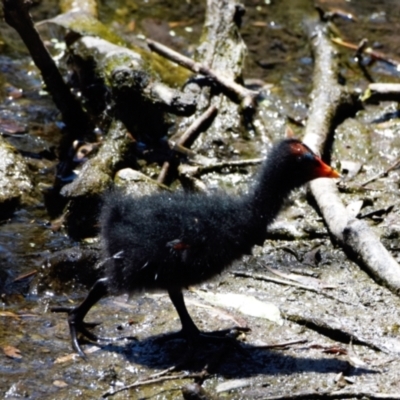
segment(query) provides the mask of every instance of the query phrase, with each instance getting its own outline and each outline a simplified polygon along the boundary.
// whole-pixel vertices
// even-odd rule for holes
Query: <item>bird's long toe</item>
[[[69,324],[71,339],[73,349],[79,354],[82,358],[87,359],[87,357],[85,353],[83,351],[79,343],[78,338],[78,331],[76,325],[72,324]]]
[[[68,322],[72,344],[73,349],[82,357],[86,359],[87,358],[81,347],[79,343],[78,336],[79,334],[88,339],[95,342],[96,342],[102,339],[96,335],[88,330],[88,328],[92,328],[97,326],[101,323],[97,322],[84,322],[82,316],[77,307],[55,307],[51,308],[51,312],[64,312],[68,314]]]

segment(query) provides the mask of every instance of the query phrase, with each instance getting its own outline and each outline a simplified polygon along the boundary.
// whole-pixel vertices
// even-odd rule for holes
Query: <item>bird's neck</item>
[[[288,180],[279,172],[279,168],[274,164],[267,162],[263,167],[261,172],[258,178],[257,183],[250,193],[248,199],[249,204],[253,213],[254,223],[264,230],[276,217],[283,205],[285,200],[292,190],[292,186]]]

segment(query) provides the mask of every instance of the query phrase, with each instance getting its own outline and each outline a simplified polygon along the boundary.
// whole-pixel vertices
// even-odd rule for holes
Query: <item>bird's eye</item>
[[[313,154],[308,152],[307,152],[303,154],[303,159],[309,161],[313,161],[315,158]]]

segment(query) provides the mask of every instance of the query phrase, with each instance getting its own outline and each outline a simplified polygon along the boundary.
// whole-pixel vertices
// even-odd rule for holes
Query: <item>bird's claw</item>
[[[71,339],[73,348],[82,358],[87,359],[87,358],[80,345],[78,339],[78,334],[80,334],[86,338],[92,341],[96,342],[101,340],[98,336],[89,331],[87,328],[92,328],[100,324],[96,322],[84,322],[82,318],[79,315],[79,310],[75,307],[55,307],[51,308],[51,312],[64,312],[68,314],[68,323],[70,331]]]
[[[84,322],[80,316],[77,307],[55,307],[51,308],[51,312],[66,312],[68,315],[68,322],[72,343],[73,348],[82,358],[87,359],[87,358],[80,345],[78,339],[78,334],[80,334],[87,339],[94,342],[105,341],[112,342],[120,340],[137,340],[137,338],[132,336],[108,337],[102,337],[95,334],[88,330],[88,328],[92,328],[97,326],[101,324],[100,322]]]

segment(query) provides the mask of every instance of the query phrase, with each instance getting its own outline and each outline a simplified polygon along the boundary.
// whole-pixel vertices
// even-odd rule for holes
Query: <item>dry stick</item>
[[[218,110],[215,105],[211,105],[204,113],[191,124],[178,140],[175,145],[180,146],[185,146],[189,147],[195,140],[200,132],[201,128],[206,122],[210,122],[216,115]]]
[[[17,31],[29,51],[32,58],[41,73],[47,89],[57,107],[61,112],[63,121],[70,129],[75,138],[79,137],[81,132],[85,130],[89,124],[88,119],[77,99],[73,96],[70,90],[65,83],[57,67],[43,43],[35,27],[28,10],[29,2],[22,0],[3,0],[4,17],[6,22]]]
[[[190,70],[195,73],[210,77],[217,82],[227,90],[235,95],[241,103],[244,108],[255,108],[255,99],[258,94],[258,92],[250,90],[237,83],[233,80],[224,76],[220,73],[218,73],[210,68],[187,57],[153,40],[147,39],[147,43],[150,49],[155,52],[175,63]]]
[[[373,92],[377,92],[383,94],[387,94],[394,93],[398,95],[400,95],[400,84],[398,83],[373,83],[368,86],[368,89],[372,91]]]
[[[181,136],[176,143],[171,142],[171,149],[182,152],[183,151],[191,151],[184,147],[185,145],[189,147],[194,142],[197,137],[202,131],[204,124],[210,122],[214,119],[218,111],[217,107],[215,105],[211,105],[200,117],[195,120]],[[160,173],[157,180],[158,183],[164,183],[170,167],[170,164],[167,160],[163,165]]]
[[[366,90],[362,97],[362,101],[370,102],[377,101],[395,101],[400,102],[400,84],[396,83],[371,83]]]
[[[341,201],[334,181],[330,179],[318,179],[311,182],[309,186],[331,234],[348,253],[372,275],[375,280],[388,288],[396,294],[400,294],[400,267],[394,259],[381,243],[365,222],[353,218],[349,218],[345,207]],[[309,38],[313,38],[312,43],[315,56],[315,67],[311,106],[309,116],[305,130],[304,142],[317,152],[323,149],[329,133],[334,127],[333,120],[344,100],[343,87],[338,84],[335,54],[335,50],[325,31],[325,25],[314,22],[308,25]]]
[[[383,177],[385,177],[389,174],[388,173],[400,167],[400,160],[397,160],[397,161],[385,170],[378,174],[374,176],[360,185],[362,187],[363,187]]]
[[[263,158],[254,158],[256,159],[233,160],[227,161],[217,162],[213,164],[200,166],[196,167],[196,171],[192,175],[198,176],[203,174],[207,174],[207,173],[220,171],[226,168],[234,168],[252,166],[260,165],[264,160]]]
[[[343,342],[350,342],[350,340],[354,339],[359,343],[387,354],[394,354],[399,355],[399,351],[396,347],[386,343],[378,338],[371,337],[366,337],[359,333],[358,332],[357,327],[350,327],[349,324],[342,320],[334,317],[325,317],[319,318],[307,313],[298,314],[294,312],[287,311],[282,313],[285,319],[307,327],[326,336],[334,338]]]
[[[256,274],[248,272],[238,271],[233,271],[231,272],[234,276],[251,278],[256,280],[260,280],[267,281],[279,284],[288,286],[292,286],[301,289],[311,291],[344,304],[353,304],[340,299],[335,296],[329,294],[321,290],[315,288],[311,286],[304,285],[297,282],[287,280],[273,277],[262,274]]]
[[[303,344],[308,342],[308,340],[306,339],[298,339],[296,340],[291,340],[284,342],[271,344],[261,345],[254,344],[254,345],[250,343],[252,346],[258,349],[274,349],[285,348],[298,344]]]

